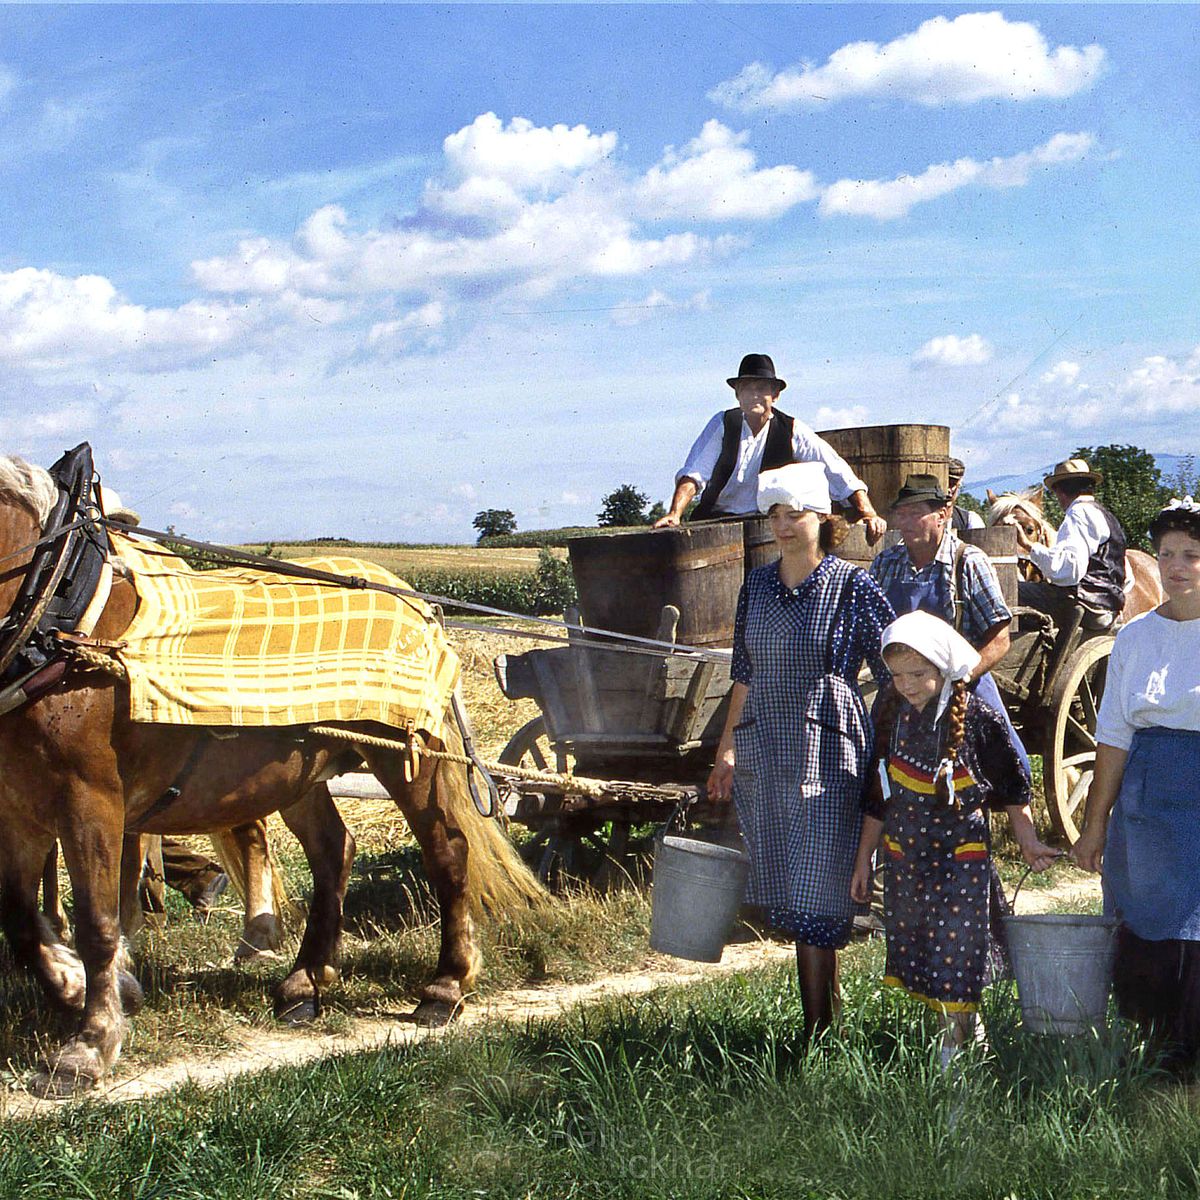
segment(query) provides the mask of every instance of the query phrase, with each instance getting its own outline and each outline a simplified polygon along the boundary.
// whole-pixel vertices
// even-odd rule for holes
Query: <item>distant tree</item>
[[[479,531],[479,542],[488,537],[512,533],[516,531],[517,525],[514,513],[510,510],[487,509],[479,512],[474,516],[473,527]]]
[[[971,493],[960,491],[956,501],[957,506],[969,511],[975,512],[986,519],[987,509],[986,504],[982,502]]]
[[[1170,488],[1163,484],[1160,470],[1149,452],[1131,445],[1110,444],[1103,446],[1078,448],[1072,456],[1085,459],[1093,469],[1103,473],[1104,480],[1097,490],[1097,499],[1112,511],[1122,525],[1129,546],[1149,551],[1150,547],[1146,531],[1150,521],[1170,498]]]
[[[602,507],[597,519],[600,527],[643,525],[647,523],[645,508],[649,497],[631,484],[622,484],[602,499]]]
[[[1195,456],[1189,453],[1179,461],[1173,473],[1164,480],[1164,485],[1172,497],[1181,499],[1185,496],[1191,496],[1195,499],[1200,499],[1200,473],[1198,473]]]
[[[646,514],[646,522],[652,524],[662,517],[666,515],[666,508],[662,501],[656,501],[651,507]]]

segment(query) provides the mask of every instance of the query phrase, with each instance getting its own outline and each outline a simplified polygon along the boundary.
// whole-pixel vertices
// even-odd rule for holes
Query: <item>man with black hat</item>
[[[1081,458],[1061,461],[1042,482],[1065,511],[1053,547],[1032,541],[1018,528],[1018,541],[1046,582],[1020,582],[1018,602],[1044,611],[1061,626],[1077,605],[1083,609],[1082,628],[1091,632],[1109,629],[1119,617],[1125,604],[1125,535],[1117,518],[1096,499],[1095,491],[1104,477]]]
[[[750,353],[743,358],[736,376],[726,380],[734,390],[739,406],[714,415],[693,445],[682,470],[678,473],[670,509],[655,527],[678,525],[694,496],[701,494],[693,519],[757,514],[757,483],[759,472],[798,462],[822,462],[832,501],[853,510],[864,523],[868,541],[875,544],[886,531],[886,522],[875,513],[865,486],[842,457],[807,425],[773,407],[786,382],[778,378],[770,356]]]

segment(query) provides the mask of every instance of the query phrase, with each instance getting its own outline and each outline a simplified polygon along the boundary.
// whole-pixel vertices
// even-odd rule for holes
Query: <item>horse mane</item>
[[[1007,493],[1000,495],[990,494],[986,525],[992,527],[1005,523],[1019,512],[1034,520],[1043,534],[1042,540],[1049,544],[1053,539],[1055,528],[1045,517],[1038,504],[1034,503],[1028,493]]]
[[[29,508],[38,518],[39,526],[44,526],[52,511],[58,494],[58,488],[46,470],[14,456],[0,456],[0,495],[7,496]]]

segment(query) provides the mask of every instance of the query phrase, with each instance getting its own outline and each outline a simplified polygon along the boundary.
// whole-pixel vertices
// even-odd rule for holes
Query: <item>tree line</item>
[[[1096,496],[1120,520],[1130,546],[1149,550],[1146,529],[1151,519],[1170,498],[1200,492],[1200,480],[1193,455],[1185,457],[1171,476],[1164,477],[1152,454],[1142,448],[1125,444],[1078,447],[1069,457],[1083,458],[1104,477]],[[597,520],[598,527],[649,526],[666,512],[661,501],[649,506],[649,496],[634,485],[625,482],[603,497]],[[509,509],[485,509],[476,514],[473,523],[480,541],[496,535],[516,533],[516,515]],[[1045,497],[1046,516],[1057,525],[1063,515],[1052,496]],[[959,502],[982,513],[985,505],[977,498],[964,493]]]

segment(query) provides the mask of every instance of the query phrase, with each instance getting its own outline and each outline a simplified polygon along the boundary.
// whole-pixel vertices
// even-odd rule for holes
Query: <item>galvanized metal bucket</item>
[[[1101,916],[1066,914],[1006,915],[1005,920],[1009,951],[1016,980],[1024,1028],[1032,1033],[1066,1035],[1081,1034],[1105,1025],[1116,943],[1117,920]]]
[[[657,845],[654,858],[650,944],[653,949],[678,957],[698,962],[718,962],[732,930],[745,889],[749,868],[749,858],[739,850],[686,837],[663,836]]]

